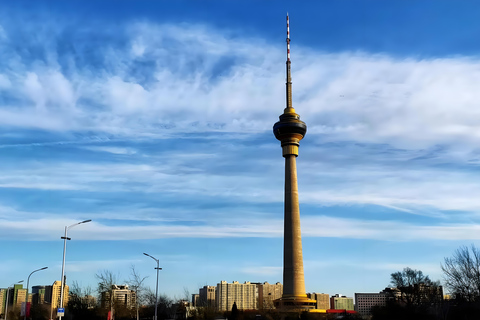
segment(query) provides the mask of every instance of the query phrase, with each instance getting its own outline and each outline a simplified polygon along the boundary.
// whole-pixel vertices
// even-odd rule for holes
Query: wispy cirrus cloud
[[[124,23],[114,29],[98,28],[94,41],[82,41],[83,35],[93,33],[87,25],[82,29],[70,28],[63,23],[48,22],[35,39],[21,37],[27,51],[16,45],[14,34],[25,32],[31,25],[20,31],[4,24],[1,46],[4,50],[0,67],[0,123],[14,130],[37,129],[59,135],[57,139],[42,141],[5,142],[0,146],[16,150],[40,147],[55,147],[58,157],[41,158],[37,161],[25,158],[20,169],[10,164],[0,178],[1,188],[58,192],[112,193],[118,198],[134,193],[148,198],[154,193],[171,195],[174,201],[182,202],[186,195],[212,202],[219,200],[247,204],[281,203],[282,178],[272,166],[272,157],[260,154],[262,150],[273,151],[273,142],[262,142],[283,107],[284,87],[283,50],[261,39],[241,39],[207,25],[182,24],[178,25],[147,22]],[[325,53],[298,46],[293,57],[295,107],[309,125],[309,132],[302,146],[299,174],[301,181],[301,203],[314,206],[379,205],[408,214],[418,214],[441,220],[449,220],[448,210],[464,211],[458,215],[473,217],[480,206],[476,196],[480,190],[474,170],[480,158],[476,147],[478,142],[476,101],[480,98],[474,85],[480,76],[480,60],[473,57],[461,57],[422,59],[355,52]],[[375,227],[352,220],[352,232],[357,237],[378,238],[384,235]],[[177,227],[166,233],[177,236],[186,233],[202,236],[208,232],[219,237],[227,233]],[[432,232],[447,237],[459,237],[455,228],[443,229],[435,225]],[[171,141],[180,138],[183,144],[199,145],[180,152]],[[313,236],[337,236],[344,231],[333,229],[332,234],[306,231]],[[236,234],[255,235],[256,230],[240,229],[227,231]],[[215,137],[194,136],[189,133],[223,133]],[[209,138],[221,141],[214,147],[205,147]],[[148,141],[157,145],[139,146],[139,141]],[[108,237],[115,238],[118,230],[110,229]],[[460,223],[457,230],[467,230]]]
[[[21,161],[22,166],[4,164],[5,171],[0,178],[0,187],[33,190],[101,192],[120,195],[134,192],[153,197],[155,193],[166,193],[175,199],[190,196],[244,203],[278,203],[282,201],[281,161],[277,161],[273,154],[261,159],[250,159],[251,143],[231,147],[222,143],[216,148],[210,148],[209,153],[202,153],[205,141],[194,139],[184,143],[192,143],[191,151],[168,151],[171,147],[167,140],[135,147],[125,147],[115,143],[54,146],[60,155],[71,152],[72,156],[59,162],[53,157],[41,162],[28,159]],[[367,155],[372,151],[366,146],[356,149],[324,145],[320,146],[304,146],[299,161],[300,196],[302,204],[326,206],[345,205],[380,205],[412,214],[417,214],[439,218],[448,218],[444,211],[449,210],[464,211],[463,215],[474,215],[480,204],[476,195],[480,190],[480,186],[475,175],[470,172],[471,165],[460,160],[449,159],[450,164],[440,164],[447,158],[442,154],[429,158],[429,150],[412,152],[397,150],[397,154],[377,155]],[[85,149],[92,152],[89,156],[92,160],[78,160],[77,153],[84,156]],[[238,165],[238,159],[244,159],[243,165]],[[28,148],[39,148],[44,146],[33,145]]]
[[[88,228],[77,229],[75,238],[79,240],[135,240],[177,238],[276,238],[283,236],[282,230],[283,220],[279,218],[271,218],[267,219],[251,215],[247,224],[244,219],[233,222],[226,217],[219,216],[215,219],[202,221],[202,223],[192,223],[188,221],[149,220],[148,224],[142,225],[136,224],[116,224],[94,221],[88,224]],[[409,222],[342,218],[321,215],[319,216],[306,216],[302,218],[302,233],[305,238],[311,237],[353,239],[386,240],[394,241],[443,240],[479,240],[480,224],[466,223],[461,223],[418,225]],[[65,226],[77,222],[75,218],[69,219],[48,216],[44,218],[34,218],[17,220],[3,217],[0,229],[2,237],[9,239],[50,241],[56,239],[56,233]],[[101,215],[97,219],[103,220]]]
[[[88,44],[78,41],[78,51],[68,50],[69,38],[80,40],[81,31],[60,28],[40,49],[51,54],[30,56],[16,46],[8,46],[2,75],[0,83],[14,89],[5,94],[10,102],[3,107],[1,120],[4,125],[41,128],[47,130],[89,130],[120,135],[147,135],[163,130],[178,132],[210,131],[261,132],[268,130],[283,104],[283,51],[259,39],[239,39],[205,25],[159,25],[148,22],[124,24],[113,34],[111,29],[97,30],[99,37],[113,38],[96,47],[95,53],[87,54]],[[383,143],[409,148],[459,144],[471,149],[478,143],[476,102],[480,98],[474,85],[480,79],[480,60],[470,57],[435,58],[418,60],[413,57],[391,57],[387,55],[352,52],[324,53],[297,46],[293,60],[295,104],[309,126],[309,132],[320,134],[329,141],[353,141]],[[6,28],[4,43],[14,44],[15,38],[8,35],[12,28]],[[37,47],[43,42],[27,39],[26,47]],[[38,37],[48,38],[46,31]],[[45,29],[55,29],[52,24]]]
[[[132,148],[119,147],[99,146],[85,146],[84,149],[89,150],[103,152],[122,155],[123,154],[128,155],[135,154],[136,150]]]

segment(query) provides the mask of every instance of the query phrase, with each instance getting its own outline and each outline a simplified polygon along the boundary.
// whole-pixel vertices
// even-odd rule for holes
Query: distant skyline
[[[0,288],[4,288],[19,280],[26,280],[31,271],[48,265],[48,269],[31,275],[30,285],[50,285],[61,277],[63,227],[89,218],[92,222],[70,229],[66,263],[67,284],[96,287],[95,273],[107,269],[118,275],[120,285],[128,278],[132,264],[154,289],[156,264],[142,252],[160,259],[159,293],[179,298],[221,281],[282,282],[283,224],[283,158],[271,129],[285,106],[285,15],[290,14],[293,104],[308,128],[297,161],[306,292],[352,295],[356,292],[378,292],[390,284],[390,274],[408,267],[421,270],[433,280],[442,280],[440,264],[460,246],[476,244],[480,236],[480,130],[480,81],[479,2],[423,1],[309,1],[293,4],[286,1],[21,1],[0,1]]]

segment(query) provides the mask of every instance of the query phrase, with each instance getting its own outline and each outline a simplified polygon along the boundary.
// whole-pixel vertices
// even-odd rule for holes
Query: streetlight
[[[7,294],[6,301],[5,314],[5,318],[3,319],[7,320],[8,310],[8,302],[9,294],[10,286],[8,287],[7,288],[6,294]],[[20,281],[16,282],[18,283],[22,283],[24,281],[22,280]],[[14,286],[15,283],[14,282],[11,286]]]
[[[157,270],[156,277],[156,294],[155,311],[155,315],[154,320],[157,320],[157,314],[158,296],[158,282],[159,270],[162,270],[162,268],[159,268],[159,260],[150,255],[146,253],[142,253],[145,255],[155,260],[157,264],[157,266],[155,269]]]
[[[67,227],[66,225],[65,228],[65,232],[64,237],[61,237],[61,239],[64,239],[63,259],[62,268],[61,287],[60,306],[60,308],[63,308],[63,304],[64,286],[64,274],[65,264],[66,244],[66,240],[70,240],[72,239],[67,237],[67,233],[68,229],[72,228],[75,226],[92,221],[90,218],[89,220],[85,220],[71,225]],[[59,315],[59,320],[61,320],[63,316]]]
[[[27,282],[27,286],[25,307],[25,313],[24,320],[26,320],[27,316],[27,309],[28,299],[29,283],[29,279],[32,274],[38,271],[44,270],[48,268],[49,267],[45,267],[32,271],[28,277]]]

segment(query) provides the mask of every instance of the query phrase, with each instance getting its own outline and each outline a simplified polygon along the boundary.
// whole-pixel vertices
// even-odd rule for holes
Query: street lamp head
[[[30,277],[33,273],[43,270],[47,269],[49,267],[42,267],[44,268],[40,268],[35,270],[30,273],[27,279],[26,293],[26,297],[30,296],[29,295],[29,283]],[[27,320],[27,316],[25,313],[24,320]]]
[[[142,253],[145,255],[151,258],[157,262],[158,264],[159,260],[152,256],[146,253]]]
[[[78,222],[69,226],[64,227],[67,229],[65,230],[68,230],[73,227],[78,225],[81,224],[93,221],[90,219],[87,220],[83,220],[85,221]]]
[[[16,283],[23,283],[25,281],[23,280],[19,281]]]

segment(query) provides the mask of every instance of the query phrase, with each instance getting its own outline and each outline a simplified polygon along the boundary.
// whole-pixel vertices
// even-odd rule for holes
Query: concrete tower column
[[[305,291],[302,246],[300,220],[296,164],[296,155],[289,155],[285,157],[285,175],[284,220],[284,236],[285,240],[284,247],[284,286],[283,297],[306,297]],[[287,239],[292,240],[287,242]]]

